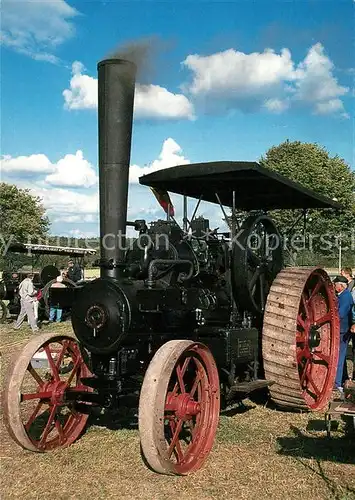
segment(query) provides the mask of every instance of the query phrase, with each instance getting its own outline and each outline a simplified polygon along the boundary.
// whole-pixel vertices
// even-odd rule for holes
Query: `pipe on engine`
[[[118,278],[124,258],[124,254],[127,214],[129,170],[131,147],[136,66],[130,61],[119,59],[107,59],[98,62],[98,128],[99,150],[99,184],[100,206],[100,238],[101,260],[101,277]]]

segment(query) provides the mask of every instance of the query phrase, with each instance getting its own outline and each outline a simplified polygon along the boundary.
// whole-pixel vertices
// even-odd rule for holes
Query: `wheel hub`
[[[320,333],[318,329],[315,325],[312,325],[310,328],[309,333],[308,344],[310,349],[312,350],[318,347],[320,347],[319,346],[321,342],[321,337]]]
[[[65,381],[59,380],[61,381],[53,381],[46,384],[45,383],[44,391],[47,392],[51,392],[51,396],[50,398],[51,404],[56,405],[60,405],[64,403],[65,401],[65,392],[67,388],[67,384]]]
[[[201,409],[201,405],[190,397],[189,393],[186,393],[178,395],[174,395],[170,393],[167,396],[165,409],[168,411],[174,411],[178,419],[187,420],[191,418],[191,417],[200,413]]]

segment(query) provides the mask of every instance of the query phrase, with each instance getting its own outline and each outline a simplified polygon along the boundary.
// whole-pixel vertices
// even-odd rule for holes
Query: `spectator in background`
[[[344,380],[348,379],[346,360],[346,355],[350,337],[350,330],[352,327],[352,315],[354,302],[351,294],[348,288],[348,280],[343,276],[337,276],[333,281],[338,300],[338,308],[340,320],[340,340],[339,357],[335,383],[335,390],[342,394],[343,392],[343,384]]]
[[[352,294],[355,302],[355,280],[352,275],[352,269],[349,267],[343,267],[341,271],[341,275],[345,277],[347,279],[348,285],[348,289]]]
[[[80,266],[77,264],[72,260],[71,259],[68,263],[67,277],[72,281],[76,283],[77,282],[82,279],[82,274]]]
[[[351,293],[353,298],[354,303],[353,308],[353,317],[352,319],[353,325],[351,329],[352,357],[353,367],[353,370],[352,379],[355,380],[355,280],[352,273],[352,269],[350,267],[346,267],[341,270],[342,277],[343,275],[348,281],[348,289]]]
[[[51,302],[50,306],[49,323],[53,323],[56,316],[56,322],[60,322],[62,317],[62,309],[61,309],[59,304],[56,304]],[[66,286],[63,282],[63,278],[61,274],[56,278],[56,282],[54,282],[51,286],[51,288],[66,288]]]
[[[41,289],[37,290],[36,289],[36,294],[34,297],[33,303],[34,315],[37,326],[38,324],[38,315],[39,301],[40,301],[42,297],[42,293]],[[29,318],[28,320],[28,324],[30,324]]]
[[[19,292],[21,307],[19,315],[15,323],[14,328],[19,329],[25,318],[27,316],[30,325],[33,332],[39,331],[36,320],[34,312],[34,303],[37,292],[33,284],[33,274],[31,273],[26,276],[26,278],[19,284]]]
[[[353,369],[352,379],[355,380],[355,325],[355,280],[353,276],[352,269],[349,267],[344,267],[341,271],[342,276],[344,276],[348,281],[348,289],[351,293],[353,298],[354,303],[353,310],[353,326],[351,330],[352,357]]]

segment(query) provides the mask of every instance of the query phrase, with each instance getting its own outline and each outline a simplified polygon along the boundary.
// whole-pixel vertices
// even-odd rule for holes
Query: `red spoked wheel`
[[[92,375],[84,362],[76,340],[72,336],[49,333],[37,336],[28,342],[21,351],[15,354],[9,366],[5,381],[2,401],[4,414],[4,421],[10,435],[19,445],[28,450],[39,452],[47,452],[56,448],[69,446],[77,439],[85,427],[89,414],[79,410],[80,401],[85,401],[85,393],[93,391],[81,382],[81,378]]]
[[[322,268],[287,268],[279,273],[272,286],[268,297],[263,326],[263,359],[266,378],[275,382],[270,388],[271,398],[278,404],[282,406],[318,411],[323,410],[330,400],[334,385],[338,361],[340,328],[336,295],[329,277]]]
[[[142,452],[149,466],[156,472],[166,474],[186,475],[201,468],[212,449],[219,421],[220,401],[220,391],[218,371],[212,354],[205,345],[187,340],[168,341],[159,349],[153,358],[146,372],[140,394],[139,409],[139,428]]]

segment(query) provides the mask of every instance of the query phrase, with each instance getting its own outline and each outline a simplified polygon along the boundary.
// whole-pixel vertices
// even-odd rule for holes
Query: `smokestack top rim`
[[[98,68],[101,66],[109,64],[114,64],[118,65],[123,64],[130,65],[133,67],[132,68],[136,69],[136,64],[126,59],[120,58],[106,58],[108,59],[104,59],[98,62],[97,67]]]

